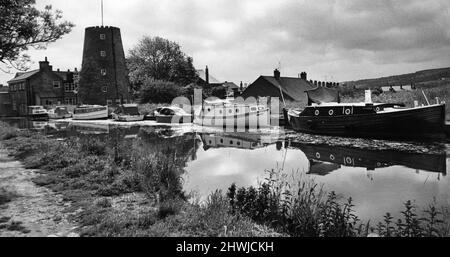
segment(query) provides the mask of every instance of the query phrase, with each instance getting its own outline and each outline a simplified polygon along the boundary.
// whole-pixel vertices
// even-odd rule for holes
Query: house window
[[[121,104],[121,100],[120,99],[116,99],[116,104]]]
[[[101,58],[102,57],[106,57],[106,51],[100,51]]]
[[[104,76],[106,76],[106,69],[101,69],[101,74]]]
[[[53,81],[53,84],[54,88],[60,88],[61,84],[60,86],[60,81]]]
[[[71,92],[75,90],[74,84],[72,83],[67,83],[63,84],[65,85],[65,91],[67,92]]]
[[[104,34],[100,34],[100,38],[101,40],[105,40],[106,39],[106,35]]]

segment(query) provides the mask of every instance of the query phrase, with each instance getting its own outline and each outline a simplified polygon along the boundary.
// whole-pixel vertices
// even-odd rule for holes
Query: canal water
[[[403,203],[408,200],[413,200],[418,207],[423,208],[434,201],[439,205],[450,206],[450,181],[447,175],[450,165],[450,144],[440,142],[422,146],[420,152],[399,151],[395,149],[380,150],[368,148],[359,148],[348,144],[352,139],[344,140],[348,143],[328,145],[321,142],[295,139],[296,134],[292,131],[279,129],[245,132],[229,132],[187,125],[170,127],[166,126],[148,126],[144,125],[122,126],[106,124],[55,122],[34,122],[23,120],[9,120],[10,124],[20,128],[38,131],[57,138],[86,136],[93,137],[102,137],[114,144],[119,144],[124,141],[131,142],[145,142],[145,146],[150,151],[166,148],[179,160],[184,170],[183,177],[183,185],[186,193],[191,193],[195,198],[204,199],[212,192],[219,189],[225,192],[233,182],[239,187],[256,186],[269,177],[270,170],[287,174],[288,181],[294,188],[299,181],[311,179],[323,186],[326,191],[334,191],[344,197],[353,197],[357,215],[363,220],[379,220],[387,212],[397,215],[403,210]]]

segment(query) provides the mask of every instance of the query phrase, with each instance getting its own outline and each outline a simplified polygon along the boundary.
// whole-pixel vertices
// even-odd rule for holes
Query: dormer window
[[[104,34],[100,34],[100,38],[101,40],[105,40],[106,39],[106,35]]]
[[[106,57],[106,51],[100,51],[101,58],[102,57]]]

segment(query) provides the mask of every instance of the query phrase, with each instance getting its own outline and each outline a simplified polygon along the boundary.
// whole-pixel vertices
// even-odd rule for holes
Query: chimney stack
[[[47,57],[45,57],[45,61],[40,61],[39,64],[39,69],[41,70],[50,69],[51,71],[51,66],[49,64]]]
[[[307,80],[307,73],[306,72],[302,72],[301,75],[301,79],[306,80]]]
[[[281,74],[279,70],[277,69],[274,70],[274,75],[275,79],[279,80],[281,76]]]
[[[206,84],[209,85],[209,70],[207,65],[205,71],[205,76]]]

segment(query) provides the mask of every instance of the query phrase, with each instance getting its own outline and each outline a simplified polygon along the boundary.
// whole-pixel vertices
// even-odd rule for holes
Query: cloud
[[[400,1],[386,0],[371,1],[367,0],[286,0],[282,1],[262,0],[176,0],[172,1],[138,0],[123,1],[117,0],[105,0],[105,24],[121,27],[124,45],[126,51],[135,45],[143,35],[160,36],[178,42],[186,53],[193,57],[197,69],[209,65],[213,75],[221,80],[251,82],[263,74],[269,75],[281,62],[282,75],[295,76],[302,71],[307,71],[312,79],[325,79],[346,80],[389,75],[437,67],[450,66],[450,3],[446,0],[427,1],[411,0]],[[65,18],[74,22],[77,26],[71,34],[51,45],[47,51],[30,51],[35,63],[47,55],[54,65],[63,69],[80,66],[81,61],[84,27],[100,24],[100,1],[38,0],[38,5],[52,4],[57,8],[63,10]],[[6,80],[4,75],[0,75],[0,81]]]

